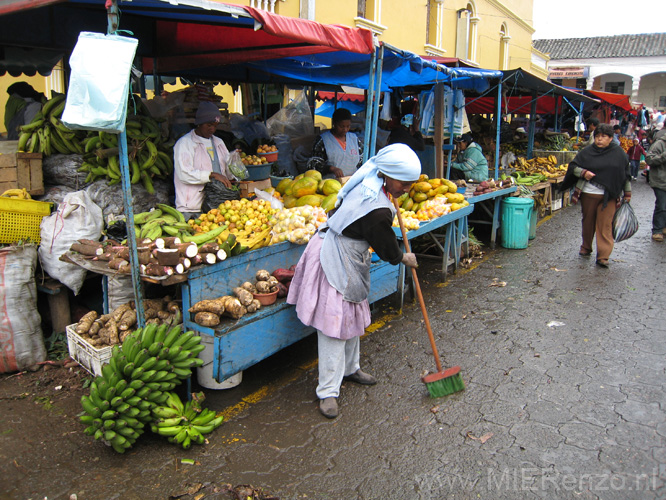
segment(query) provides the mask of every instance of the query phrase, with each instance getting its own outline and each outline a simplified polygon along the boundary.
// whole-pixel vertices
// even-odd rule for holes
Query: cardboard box
[[[239,185],[241,197],[246,198],[252,194],[254,194],[255,189],[262,190],[266,189],[271,187],[271,182],[270,178],[257,181],[240,181]]]
[[[9,189],[18,188],[24,188],[32,195],[40,195],[44,194],[42,163],[42,153],[27,153],[17,152],[17,145],[18,141],[0,141],[0,194]]]

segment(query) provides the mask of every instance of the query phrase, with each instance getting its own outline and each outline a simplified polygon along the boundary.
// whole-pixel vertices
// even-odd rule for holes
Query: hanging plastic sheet
[[[127,111],[127,102],[129,91],[129,78],[138,43],[137,39],[127,37],[88,32],[81,32],[70,60],[72,71],[65,109],[62,118],[63,123],[70,129],[98,130],[118,133],[124,130]]]

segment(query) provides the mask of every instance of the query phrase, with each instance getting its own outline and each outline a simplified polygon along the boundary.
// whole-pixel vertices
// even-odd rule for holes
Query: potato
[[[216,326],[220,324],[220,320],[219,316],[213,313],[209,312],[202,311],[197,313],[196,314],[194,319],[196,323],[202,326],[212,327]]]
[[[279,282],[277,278],[276,277],[271,275],[268,279],[267,281],[271,287],[277,286],[278,282]]]
[[[261,269],[256,272],[256,276],[255,276],[257,281],[266,281],[270,278],[270,273],[266,270],[265,269]]]
[[[256,293],[256,289],[255,285],[250,282],[246,282],[241,285],[241,287],[244,289],[250,292],[251,293]]]
[[[237,287],[233,289],[234,296],[235,294],[238,298],[243,306],[247,306],[251,303],[254,298],[252,294],[243,288]]]
[[[270,285],[268,281],[260,281],[256,283],[257,292],[263,294],[270,293]]]

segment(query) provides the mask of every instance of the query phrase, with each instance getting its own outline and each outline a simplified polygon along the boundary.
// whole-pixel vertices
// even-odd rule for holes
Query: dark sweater
[[[395,233],[392,228],[392,220],[391,211],[387,208],[381,208],[371,212],[352,223],[343,230],[343,235],[350,238],[363,240],[367,241],[381,260],[388,262],[393,265],[397,265],[401,262],[403,254],[398,245]]]

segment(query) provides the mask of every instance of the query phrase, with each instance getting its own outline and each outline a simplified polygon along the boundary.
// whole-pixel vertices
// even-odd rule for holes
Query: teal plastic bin
[[[536,237],[537,221],[537,212],[535,204],[533,204],[533,205],[530,218],[530,222],[529,239],[531,240],[535,238]]]
[[[501,223],[501,243],[504,248],[513,249],[523,249],[528,247],[530,228],[530,220],[533,209],[534,203],[533,199],[529,198],[510,197],[502,200]]]

